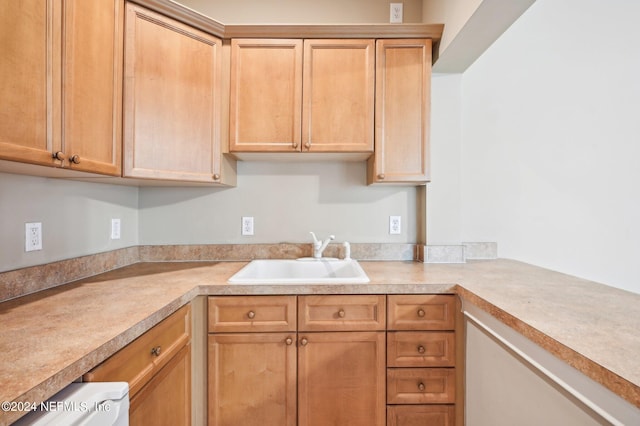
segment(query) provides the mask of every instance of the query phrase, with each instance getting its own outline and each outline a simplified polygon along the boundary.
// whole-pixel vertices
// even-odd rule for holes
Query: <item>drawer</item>
[[[455,320],[456,298],[454,295],[390,295],[388,298],[388,330],[455,330]]]
[[[388,332],[387,339],[387,365],[390,367],[455,367],[455,332],[437,332],[429,331],[425,332],[409,331],[401,331],[399,332]]]
[[[298,300],[299,315],[298,320],[298,331],[362,331],[385,330],[385,295],[331,295],[329,296],[300,296]]]
[[[191,322],[190,305],[186,305],[164,320],[109,358],[101,364],[83,376],[83,380],[87,382],[116,381],[125,381],[129,383],[130,397],[134,396],[143,386],[183,348],[190,342]]]
[[[208,304],[208,332],[288,332],[296,330],[296,296],[221,296],[209,297]]]
[[[409,405],[405,406],[402,405],[398,406],[387,406],[387,426],[455,426],[455,405]]]
[[[387,403],[392,404],[428,404],[433,403],[440,404],[455,403],[455,368],[391,368],[387,370]]]

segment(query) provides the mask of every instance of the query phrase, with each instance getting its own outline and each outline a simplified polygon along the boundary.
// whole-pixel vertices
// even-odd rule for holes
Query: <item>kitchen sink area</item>
[[[261,259],[252,261],[227,280],[229,284],[247,285],[298,284],[364,284],[369,282],[369,278],[356,260],[352,259],[320,258],[301,258],[299,259]]]

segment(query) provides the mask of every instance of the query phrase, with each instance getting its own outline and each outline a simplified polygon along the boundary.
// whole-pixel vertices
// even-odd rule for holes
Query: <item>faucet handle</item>
[[[319,243],[319,241],[316,236],[314,232],[310,232],[311,236],[313,237],[314,243]]]

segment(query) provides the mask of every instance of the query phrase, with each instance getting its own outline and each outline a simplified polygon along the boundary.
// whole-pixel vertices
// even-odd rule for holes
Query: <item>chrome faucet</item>
[[[330,235],[326,240],[322,241],[318,240],[315,235],[314,232],[310,232],[313,238],[313,257],[317,259],[318,259],[322,258],[322,254],[324,250],[330,242],[331,241],[335,239],[335,235]]]

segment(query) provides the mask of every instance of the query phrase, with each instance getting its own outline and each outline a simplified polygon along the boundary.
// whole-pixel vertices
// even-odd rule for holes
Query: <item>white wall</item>
[[[140,188],[140,244],[278,243],[283,242],[311,242],[310,230],[323,238],[333,233],[338,241],[415,243],[417,230],[416,215],[416,187],[366,186],[366,163],[362,162],[313,163],[238,162],[238,184],[236,188],[222,189],[194,188]],[[402,215],[402,235],[388,235],[388,215]],[[255,236],[241,236],[241,216],[254,216]]]
[[[0,272],[39,264],[138,245],[138,189],[113,185],[79,182],[47,178],[0,173]],[[41,222],[43,234],[43,250],[39,251],[25,252],[25,222]],[[121,218],[121,240],[110,240],[111,218]]]
[[[604,2],[597,0],[539,0],[464,73],[462,81],[462,181],[461,236],[467,241],[497,241],[501,257],[514,258],[640,293],[640,201],[638,185],[640,181],[640,122],[638,118],[640,109],[640,28],[637,24],[640,2],[621,0]]]
[[[190,0],[178,0],[184,5],[200,12],[224,24],[331,24],[388,23],[390,14],[390,1],[386,0],[288,0]],[[403,0],[404,23],[420,23],[422,18],[422,0]]]

